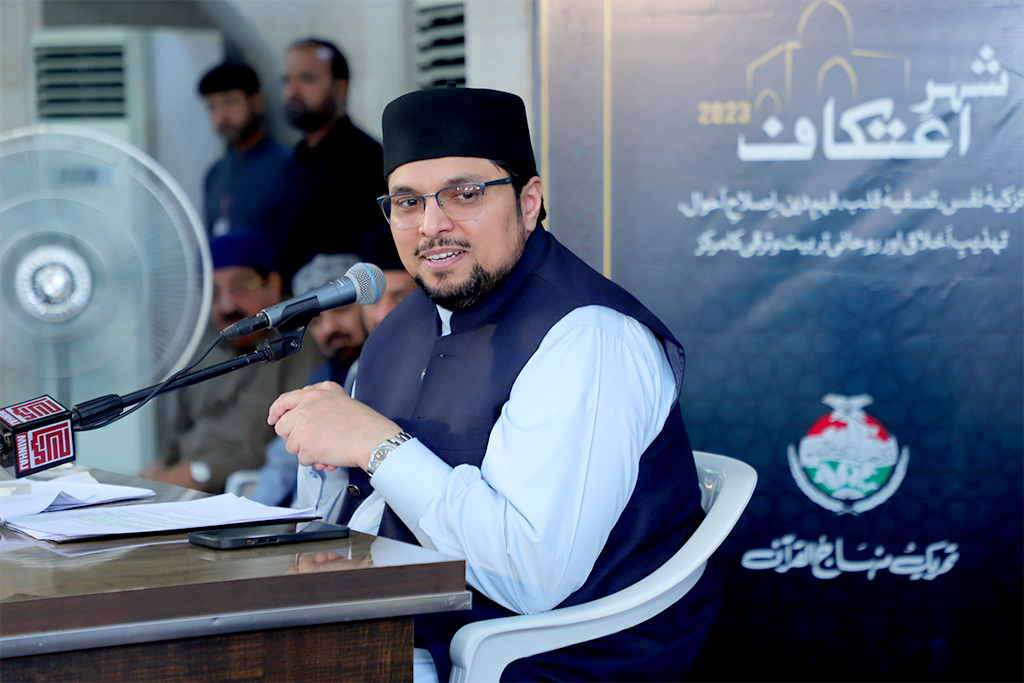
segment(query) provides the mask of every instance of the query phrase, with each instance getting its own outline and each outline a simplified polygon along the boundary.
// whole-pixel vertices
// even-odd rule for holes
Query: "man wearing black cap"
[[[291,153],[269,134],[265,114],[265,106],[256,73],[248,65],[225,63],[210,70],[200,81],[198,89],[207,106],[212,127],[228,144],[226,155],[209,168],[204,183],[204,216],[209,234],[214,238],[236,229],[259,232],[266,236],[268,211],[272,207],[281,170]]]
[[[448,647],[453,633],[466,622],[583,603],[610,594],[646,576],[679,549],[703,518],[694,461],[677,402],[683,374],[683,350],[670,331],[632,296],[585,265],[539,226],[544,208],[522,100],[506,92],[454,88],[410,93],[385,108],[383,124],[388,195],[379,200],[406,268],[421,286],[385,319],[364,347],[354,400],[329,383],[282,395],[271,408],[269,419],[301,464],[365,468],[382,507],[365,501],[350,519],[351,528],[414,542],[466,560],[467,582],[473,591],[473,609],[417,618],[417,661],[416,676],[449,677]],[[514,662],[503,673],[509,680],[679,680],[695,657],[716,609],[712,575],[706,575],[684,599],[641,625],[601,639]]]
[[[301,267],[319,253],[359,253],[363,233],[385,225],[373,200],[386,189],[381,179],[382,151],[380,144],[353,124],[346,111],[350,71],[345,57],[333,43],[317,38],[308,38],[295,42],[288,51],[285,62],[283,96],[289,121],[305,134],[284,172],[280,200],[272,219],[276,226],[282,274],[288,284]]]

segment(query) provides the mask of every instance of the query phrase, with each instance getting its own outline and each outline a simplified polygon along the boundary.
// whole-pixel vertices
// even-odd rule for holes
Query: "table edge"
[[[470,609],[472,601],[471,592],[464,590],[448,593],[363,600],[169,619],[0,637],[0,659],[131,644],[252,631],[368,619],[410,616],[426,613]]]

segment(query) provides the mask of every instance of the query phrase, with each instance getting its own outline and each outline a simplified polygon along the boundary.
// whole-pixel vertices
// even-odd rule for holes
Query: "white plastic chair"
[[[238,470],[228,475],[225,482],[225,493],[232,493],[240,497],[244,497],[249,498],[255,491],[257,487],[259,476],[259,470]]]
[[[749,502],[756,484],[757,474],[751,466],[733,458],[702,452],[694,452],[706,518],[679,550],[649,576],[618,592],[590,602],[530,615],[519,615],[475,622],[458,629],[450,646],[452,669],[448,683],[491,682],[498,681],[504,668],[515,660],[605,636],[634,626],[653,617],[679,600],[694,586],[702,575],[708,560],[732,530]]]

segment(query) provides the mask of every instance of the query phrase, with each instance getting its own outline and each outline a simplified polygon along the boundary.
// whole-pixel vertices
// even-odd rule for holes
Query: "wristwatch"
[[[369,462],[366,470],[369,476],[372,477],[381,464],[394,449],[412,438],[407,432],[401,431],[396,435],[386,440],[371,452]]]
[[[212,474],[211,469],[207,463],[200,461],[192,461],[189,466],[190,476],[197,484],[206,484],[211,478]]]

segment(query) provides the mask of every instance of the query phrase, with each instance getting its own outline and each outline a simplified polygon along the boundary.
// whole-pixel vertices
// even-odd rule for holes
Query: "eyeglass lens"
[[[445,188],[432,195],[409,194],[392,196],[384,201],[384,209],[392,225],[397,228],[418,226],[421,222],[425,211],[426,202],[430,196],[434,196],[445,215],[452,220],[468,220],[477,217],[481,211],[484,188],[479,184],[468,184]]]

